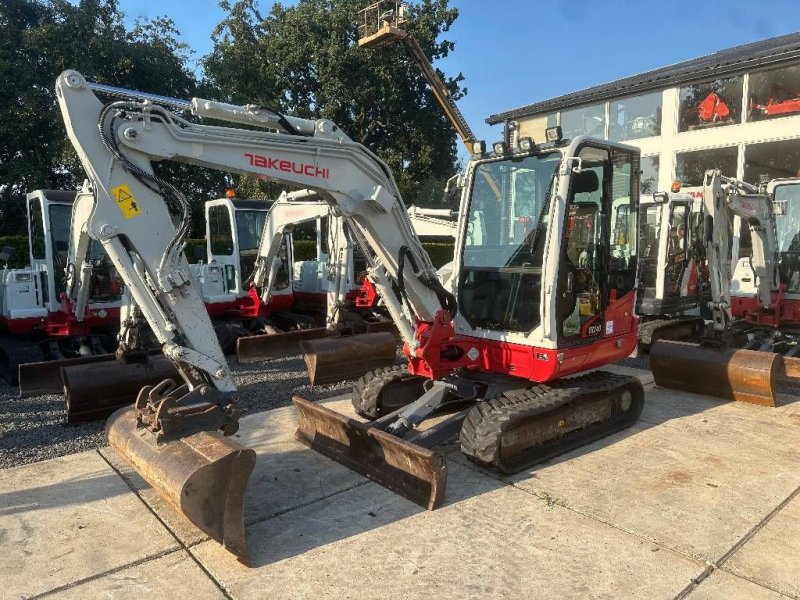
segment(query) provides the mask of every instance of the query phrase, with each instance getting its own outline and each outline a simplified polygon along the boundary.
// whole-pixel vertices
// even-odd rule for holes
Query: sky
[[[488,116],[525,105],[735,46],[800,30],[800,15],[796,0],[730,0],[710,2],[701,0],[451,0],[450,5],[459,9],[459,18],[443,37],[456,43],[450,57],[435,63],[449,77],[462,72],[468,93],[459,103],[459,107],[479,139],[485,139],[488,145],[502,137],[501,126],[490,127],[484,122]],[[180,0],[120,0],[120,7],[130,24],[137,18],[171,17],[198,58],[212,50],[211,32],[225,14],[214,1]],[[265,14],[273,4],[272,0],[260,0],[259,6]]]

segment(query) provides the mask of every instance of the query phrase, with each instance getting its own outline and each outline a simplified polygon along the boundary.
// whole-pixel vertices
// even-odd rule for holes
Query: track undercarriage
[[[297,397],[293,400],[301,414],[296,436],[303,443],[429,509],[435,508],[443,502],[446,479],[446,461],[437,447],[458,440],[462,453],[478,464],[503,473],[513,473],[592,442],[633,425],[640,415],[644,400],[643,386],[636,378],[599,371],[577,377],[526,387],[527,382],[507,376],[457,372],[441,380],[429,381],[403,374],[402,367],[372,371],[357,383],[353,401],[357,412],[374,419],[366,424],[332,411],[322,405]]]

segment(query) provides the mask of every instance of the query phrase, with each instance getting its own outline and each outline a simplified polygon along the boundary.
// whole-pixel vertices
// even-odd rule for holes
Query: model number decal
[[[315,164],[299,163],[284,159],[280,159],[248,153],[243,154],[248,158],[250,165],[256,167],[308,176],[317,178],[328,179],[330,175],[329,169],[316,166]]]
[[[122,184],[111,189],[112,194],[122,215],[127,219],[138,217],[142,211],[139,205],[127,184]]]

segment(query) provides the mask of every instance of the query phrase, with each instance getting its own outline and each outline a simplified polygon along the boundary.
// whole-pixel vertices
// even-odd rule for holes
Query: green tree
[[[81,0],[77,5],[65,0],[3,0],[0,7],[0,87],[5,92],[0,95],[0,234],[25,232],[24,194],[36,188],[75,189],[85,176],[67,138],[55,95],[54,82],[60,72],[69,68],[80,70],[89,80],[172,96],[187,97],[196,94],[197,80],[189,65],[191,51],[179,39],[179,33],[170,19],[162,18],[138,23],[128,31],[115,0]],[[195,203],[195,232],[202,223],[201,201],[219,195],[226,186],[226,175],[190,166],[164,163],[158,166],[159,173],[173,180]]]
[[[232,4],[225,0],[220,4],[229,13],[213,32],[214,50],[203,62],[209,82],[227,102],[256,103],[300,117],[324,117],[333,120],[353,139],[366,145],[389,164],[407,203],[414,203],[429,181],[443,181],[456,170],[456,134],[429,88],[422,74],[401,43],[373,51],[358,48],[358,11],[366,4],[365,0],[300,0],[294,8],[275,3],[267,17],[260,14],[255,0],[238,0]],[[457,17],[457,9],[449,8],[447,0],[424,0],[414,5],[406,27],[412,32],[431,62],[444,57],[453,49],[453,42],[439,39]],[[439,73],[456,99],[466,92],[460,88],[461,74],[450,79]]]

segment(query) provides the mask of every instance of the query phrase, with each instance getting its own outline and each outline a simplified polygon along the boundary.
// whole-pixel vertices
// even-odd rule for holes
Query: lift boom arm
[[[434,267],[413,230],[395,182],[388,167],[365,147],[352,141],[330,121],[294,119],[251,106],[235,106],[195,98],[190,102],[88,83],[77,71],[67,71],[58,78],[56,87],[67,130],[91,182],[95,202],[88,225],[89,235],[102,242],[169,357],[177,361],[188,381],[195,382],[197,369],[221,392],[235,389],[199,295],[194,288],[182,250],[189,225],[188,202],[178,190],[154,175],[151,161],[167,159],[233,172],[255,175],[287,185],[313,190],[327,201],[333,213],[342,216],[360,244],[373,250],[371,274],[403,338],[413,352],[420,345],[414,330],[419,323],[433,323],[438,315],[454,311],[454,299],[439,285]],[[202,125],[181,118],[167,108],[188,110],[195,115],[263,127],[269,131]],[[181,213],[177,228],[173,223],[165,196],[169,197]],[[399,282],[405,302],[397,300],[388,277]],[[94,92],[107,93],[120,99],[103,105]]]

